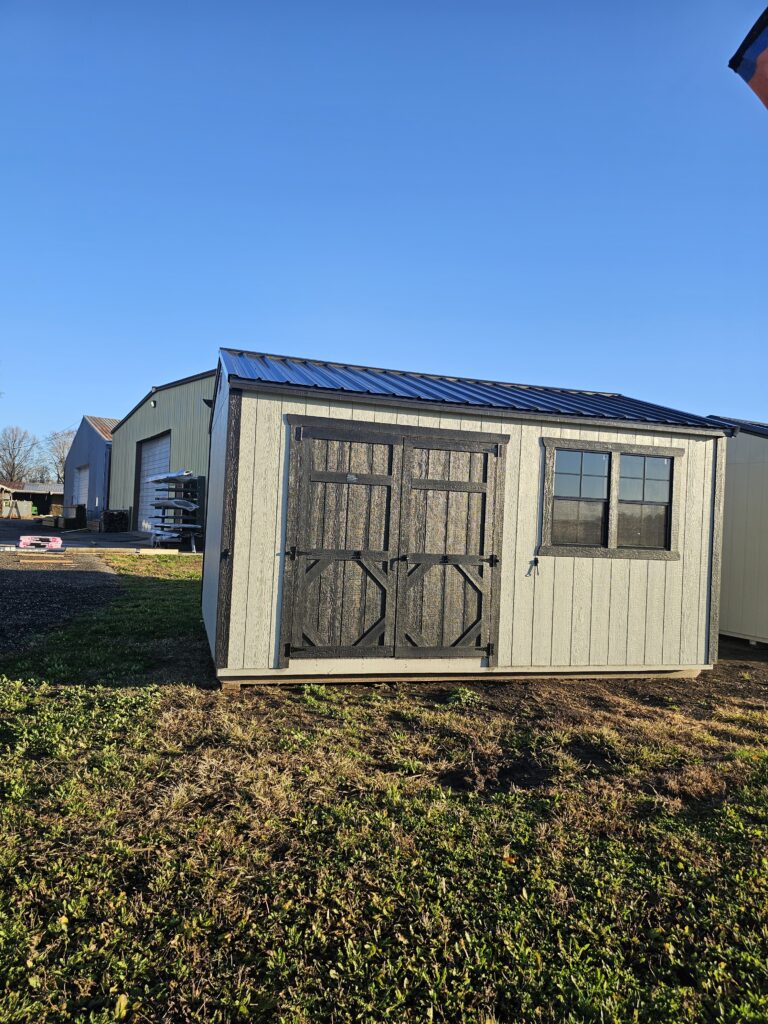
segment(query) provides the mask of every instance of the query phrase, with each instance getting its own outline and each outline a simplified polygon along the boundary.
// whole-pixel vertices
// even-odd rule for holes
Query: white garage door
[[[89,477],[89,465],[76,467],[75,476],[73,502],[74,505],[83,505],[87,507],[88,499]]]
[[[142,442],[140,448],[139,490],[138,509],[138,529],[143,532],[150,532],[154,524],[151,518],[159,513],[151,506],[156,498],[156,485],[149,483],[148,478],[170,472],[170,433],[158,438]]]

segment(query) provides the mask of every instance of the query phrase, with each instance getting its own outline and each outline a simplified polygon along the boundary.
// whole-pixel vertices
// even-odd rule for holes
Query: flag
[[[752,28],[735,54],[731,59],[728,66],[743,78],[768,108],[768,9],[766,9]]]

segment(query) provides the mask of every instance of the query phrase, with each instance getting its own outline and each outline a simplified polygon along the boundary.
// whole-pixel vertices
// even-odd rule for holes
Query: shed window
[[[619,548],[664,549],[669,548],[669,537],[672,489],[672,458],[622,454],[620,464],[620,478],[618,512],[618,544]]]
[[[557,545],[602,546],[606,544],[608,517],[608,485],[610,465],[610,455],[605,453],[571,450],[558,450],[556,454],[552,522],[552,543]]]
[[[541,541],[537,554],[578,557],[605,557],[674,560],[679,559],[677,547],[681,500],[675,489],[676,467],[685,454],[685,449],[597,440],[591,444],[564,438],[544,438],[544,495]]]

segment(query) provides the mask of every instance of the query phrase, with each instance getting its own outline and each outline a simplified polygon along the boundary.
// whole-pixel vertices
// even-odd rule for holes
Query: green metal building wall
[[[109,505],[110,509],[130,509],[133,524],[137,447],[139,442],[171,431],[170,457],[171,472],[186,469],[199,476],[207,476],[208,466],[210,410],[204,400],[213,398],[215,371],[154,389],[146,397],[113,431]]]

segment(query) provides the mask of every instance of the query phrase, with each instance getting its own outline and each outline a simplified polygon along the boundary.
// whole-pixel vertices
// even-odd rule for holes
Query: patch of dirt
[[[438,784],[446,788],[463,792],[473,791],[491,795],[502,792],[508,792],[516,788],[528,790],[547,787],[555,775],[555,770],[540,764],[529,754],[520,754],[508,759],[483,756],[476,757],[470,762],[450,769],[441,773],[437,777]]]
[[[19,652],[32,646],[36,638],[81,614],[98,610],[123,591],[119,578],[100,558],[88,553],[49,555],[0,552],[0,655]]]

